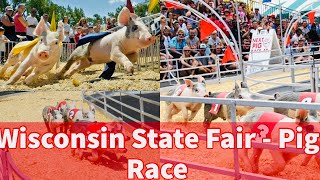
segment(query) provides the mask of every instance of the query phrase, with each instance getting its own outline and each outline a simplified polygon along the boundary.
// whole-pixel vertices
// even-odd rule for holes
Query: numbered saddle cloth
[[[317,94],[312,92],[301,92],[300,95],[299,102],[310,103],[314,103],[316,100]]]
[[[174,96],[180,96],[184,90],[187,86],[188,85],[182,84],[184,85],[180,85],[175,91],[173,95]]]
[[[106,31],[108,32],[104,32],[89,34],[85,36],[80,39],[79,40],[76,46],[76,47],[86,44],[90,42],[93,42],[98,40],[112,33],[110,32]]]
[[[66,106],[66,101],[63,101],[59,103],[56,108],[57,110],[61,110],[62,106]]]
[[[81,111],[78,109],[71,109],[68,114],[68,121],[71,122],[74,118],[76,115],[78,111]]]
[[[286,116],[278,113],[272,112],[264,112],[260,117],[257,122],[256,121],[251,131],[251,133],[257,133],[256,139],[260,139],[265,138],[271,139],[271,134],[276,124],[280,122],[279,121],[285,118],[286,118]]]
[[[216,114],[215,115],[219,112],[221,105],[222,104],[212,104],[212,106],[209,112],[212,114]],[[225,98],[230,94],[226,92],[221,92],[223,93],[218,94],[217,97],[218,98]]]

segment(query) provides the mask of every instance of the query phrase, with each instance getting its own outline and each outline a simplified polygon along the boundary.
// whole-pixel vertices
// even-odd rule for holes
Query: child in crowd
[[[5,48],[6,43],[10,42],[10,40],[4,35],[5,29],[2,27],[0,27],[0,54],[1,52],[0,57],[0,63],[4,63],[5,61],[5,56],[6,46]]]

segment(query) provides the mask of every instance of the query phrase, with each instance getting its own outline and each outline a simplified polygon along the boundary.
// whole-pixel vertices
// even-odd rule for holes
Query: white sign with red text
[[[269,59],[273,57],[281,56],[281,51],[278,38],[277,39],[276,33],[273,28],[268,30],[258,30],[254,31],[251,42],[251,46],[249,56],[249,61],[250,63],[254,63],[258,65],[266,65],[273,64],[277,63],[278,59],[276,62],[273,58],[273,60],[268,60]],[[268,67],[254,66],[247,65],[247,72],[245,73],[249,74],[257,72],[268,69]],[[261,62],[257,62],[255,63],[254,61],[262,61]],[[261,60],[266,60],[265,62]]]

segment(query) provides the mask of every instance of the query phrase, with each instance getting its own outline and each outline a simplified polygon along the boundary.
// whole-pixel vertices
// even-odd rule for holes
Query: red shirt
[[[27,32],[27,28],[19,21],[19,18],[23,16],[22,15],[18,13],[16,13],[14,17],[15,29],[16,32]]]

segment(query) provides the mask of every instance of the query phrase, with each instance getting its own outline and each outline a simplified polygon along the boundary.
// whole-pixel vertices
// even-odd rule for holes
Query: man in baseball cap
[[[5,11],[13,11],[13,8],[11,6],[7,6],[5,9]]]

